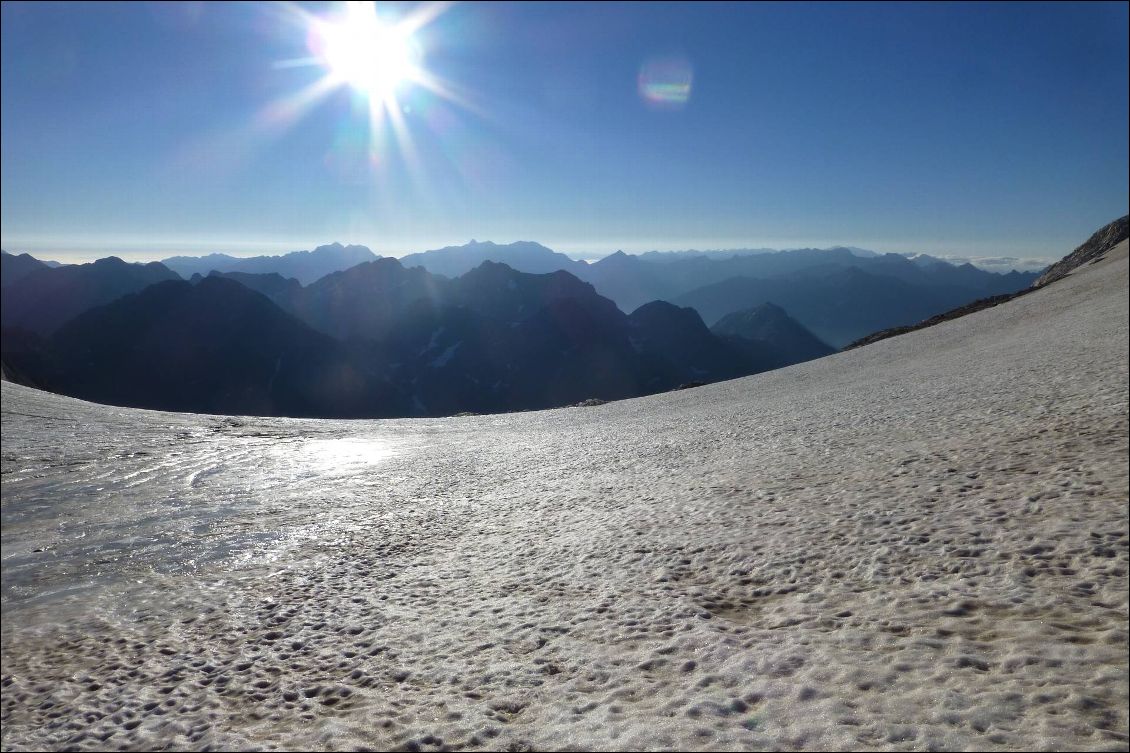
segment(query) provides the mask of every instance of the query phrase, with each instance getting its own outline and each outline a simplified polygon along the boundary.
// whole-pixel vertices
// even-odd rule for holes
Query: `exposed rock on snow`
[[[1032,287],[1040,287],[1065,276],[1083,264],[1100,259],[1105,253],[1130,237],[1130,215],[1126,215],[1110,223],[1097,231],[1084,243],[1063,259],[1052,265],[1033,283]]]

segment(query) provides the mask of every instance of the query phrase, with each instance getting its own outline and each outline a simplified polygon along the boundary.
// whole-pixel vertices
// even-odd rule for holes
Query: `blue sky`
[[[1128,4],[475,4],[449,6],[413,35],[421,69],[446,86],[447,97],[408,82],[395,93],[403,133],[371,126],[364,95],[346,84],[291,112],[283,104],[328,73],[322,64],[294,64],[311,56],[306,17],[336,18],[342,9],[332,4],[4,4],[2,8],[2,94],[0,242],[6,250],[68,260],[113,254],[153,259],[181,252],[276,253],[334,241],[364,243],[380,253],[398,255],[470,240],[535,240],[578,257],[659,249],[852,245],[875,249],[975,256],[1058,257],[1128,208]],[[658,80],[687,101],[655,104],[642,95],[641,74]],[[421,5],[377,4],[389,24],[421,11]]]

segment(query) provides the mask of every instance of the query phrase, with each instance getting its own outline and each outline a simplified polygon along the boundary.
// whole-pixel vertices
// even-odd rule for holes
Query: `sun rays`
[[[319,62],[325,67],[332,81],[349,85],[370,99],[377,99],[388,104],[395,104],[396,89],[411,80],[420,78],[421,73],[418,67],[420,51],[410,29],[403,24],[385,24],[377,15],[375,5],[367,2],[348,2],[341,17],[317,22],[312,26],[308,43]]]
[[[388,150],[395,149],[398,157],[411,169],[417,168],[418,158],[411,127],[405,116],[407,100],[422,90],[471,112],[477,111],[466,95],[459,92],[457,87],[426,68],[425,59],[427,51],[415,34],[440,17],[453,3],[445,2],[425,4],[399,19],[391,20],[381,16],[375,2],[344,2],[334,12],[318,16],[292,3],[283,4],[286,19],[305,34],[305,43],[309,55],[276,63],[279,68],[318,66],[325,71],[321,77],[288,97],[271,103],[261,114],[260,121],[293,123],[331,94],[347,87],[354,99],[354,112],[367,120],[367,151],[370,165],[379,165],[389,157]]]

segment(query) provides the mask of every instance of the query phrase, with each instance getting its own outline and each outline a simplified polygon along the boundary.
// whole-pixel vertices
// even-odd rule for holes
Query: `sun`
[[[280,131],[289,127],[333,93],[347,88],[352,93],[340,133],[354,134],[363,119],[368,124],[367,162],[375,168],[387,163],[386,157],[397,150],[410,171],[418,168],[418,156],[413,137],[413,129],[429,128],[429,121],[418,114],[433,111],[441,100],[478,115],[482,111],[469,91],[427,69],[424,58],[425,46],[437,44],[437,34],[416,34],[447,12],[453,2],[422,2],[406,13],[378,13],[376,2],[337,2],[327,14],[314,14],[295,2],[282,2],[276,6],[284,20],[303,35],[307,55],[275,62],[276,69],[314,67],[321,71],[298,90],[271,102],[257,117],[257,128]]]
[[[377,15],[374,4],[370,2],[347,2],[342,17],[321,21],[312,31],[311,46],[327,70],[330,77],[338,83],[347,85],[372,99],[383,101],[391,100],[401,85],[417,77],[419,54],[409,28],[384,23]]]

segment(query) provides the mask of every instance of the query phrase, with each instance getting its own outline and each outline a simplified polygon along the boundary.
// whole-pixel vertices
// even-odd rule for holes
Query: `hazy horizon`
[[[985,270],[1002,273],[1012,270],[1023,271],[1038,271],[1059,259],[1071,249],[1065,249],[1064,253],[1053,257],[1009,256],[975,256],[949,253],[945,250],[932,252],[917,250],[895,249],[889,250],[852,244],[824,242],[794,245],[750,245],[713,248],[702,246],[695,248],[620,248],[595,252],[564,249],[543,243],[541,245],[578,261],[594,262],[620,251],[628,254],[706,252],[712,253],[741,252],[753,249],[776,252],[807,248],[827,249],[845,247],[881,253],[894,253],[904,255],[927,254],[955,264],[967,262]],[[119,249],[90,250],[64,252],[45,250],[35,251],[24,248],[5,248],[1,249],[12,254],[28,253],[39,260],[71,264],[82,264],[113,256],[132,262],[162,261],[174,257],[203,257],[213,254],[222,254],[237,258],[249,258],[261,256],[277,256],[306,251],[335,243],[365,246],[379,256],[401,258],[413,254],[455,246],[462,246],[473,241],[481,243],[492,242],[504,245],[533,239],[518,239],[501,243],[487,239],[469,239],[460,243],[444,243],[429,247],[396,252],[384,252],[370,244],[333,241],[312,244],[304,248],[295,248],[286,243],[254,244],[250,249],[228,250],[186,250],[179,246],[172,246],[170,251]],[[147,244],[147,248],[152,249],[154,244]]]
[[[313,4],[41,4],[3,3],[1,246],[64,262],[116,255],[133,260],[213,253],[271,255],[340,240],[394,256],[477,240],[533,240],[578,259],[659,250],[851,246],[961,258],[1055,260],[1128,208],[1127,5],[1116,3],[873,6],[857,4],[396,4]],[[339,40],[375,23],[397,30],[400,56],[342,46]]]

